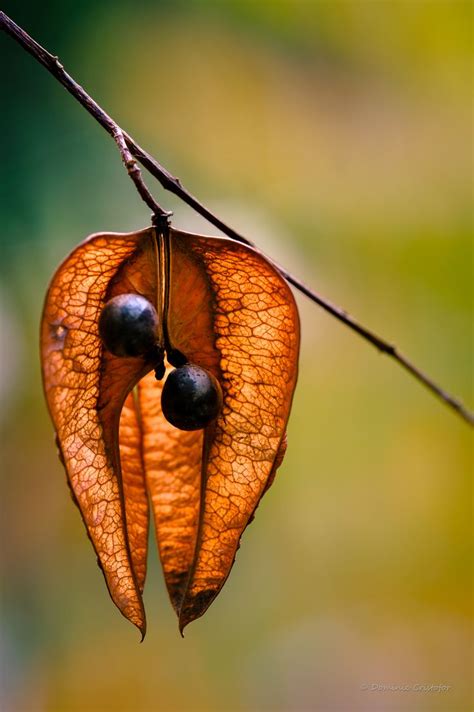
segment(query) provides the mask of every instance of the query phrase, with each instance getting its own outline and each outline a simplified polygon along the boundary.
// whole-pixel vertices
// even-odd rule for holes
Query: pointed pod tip
[[[184,638],[184,629],[191,623],[195,620],[195,617],[187,615],[185,615],[185,612],[181,611],[180,615],[178,616],[178,620],[179,632],[182,638]]]
[[[179,629],[182,637],[184,637],[183,632],[185,627],[199,618],[205,613],[210,605],[218,594],[220,589],[212,588],[201,590],[197,595],[189,596],[185,596],[181,604],[178,619],[179,617]]]
[[[141,624],[143,625],[138,625],[136,626],[138,629],[140,633],[141,637],[139,642],[142,643],[143,643],[146,635],[146,623]]]
[[[180,613],[180,611],[175,609],[178,616],[178,628],[180,636],[184,639],[184,630],[190,621],[188,620],[183,619],[183,617]]]
[[[178,622],[179,632],[182,638],[184,638],[184,631],[190,623],[194,622],[199,616],[189,615],[189,611],[187,612],[182,610],[178,616]]]
[[[140,644],[144,641],[146,635],[147,629],[147,623],[145,615],[142,609],[142,615],[138,616],[132,619],[131,617],[125,616],[138,630],[140,634]]]

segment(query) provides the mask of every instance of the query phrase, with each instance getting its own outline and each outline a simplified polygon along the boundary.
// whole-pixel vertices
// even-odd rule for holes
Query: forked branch
[[[48,52],[3,12],[0,11],[0,28],[6,32],[50,72],[114,139],[118,146],[123,160],[129,174],[142,198],[156,216],[166,219],[170,214],[158,205],[145,184],[135,158],[154,177],[159,181],[162,187],[175,195],[230,238],[254,247],[253,243],[224,222],[184,188],[180,181],[170,173],[155,159],[133,140],[87,93],[64,69],[58,58]],[[349,315],[346,311],[326,300],[289,273],[282,266],[275,264],[277,268],[285,279],[302,293],[379,350],[392,358],[443,402],[470,424],[474,424],[474,415],[456,398],[443,389],[399,352],[397,347],[369,330]]]
[[[172,211],[165,211],[156,201],[147,187],[142,177],[141,171],[128,146],[122,129],[111,120],[112,124],[112,129],[111,133],[116,143],[122,158],[124,165],[140,196],[145,203],[152,211],[153,217],[155,221],[161,219],[167,220],[172,215]]]

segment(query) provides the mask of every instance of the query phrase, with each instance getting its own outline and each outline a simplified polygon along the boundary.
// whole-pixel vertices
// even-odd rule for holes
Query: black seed
[[[222,393],[220,385],[216,378],[206,370],[194,364],[187,364],[172,371],[165,382],[162,393],[162,410],[165,417],[171,424],[182,430],[190,431],[204,428],[217,417],[222,405]]]
[[[133,357],[142,356],[154,350],[156,344],[158,325],[158,318],[156,310],[148,300],[137,294],[121,294],[111,299],[104,307],[99,319],[99,333],[107,349],[116,356],[125,357]]]

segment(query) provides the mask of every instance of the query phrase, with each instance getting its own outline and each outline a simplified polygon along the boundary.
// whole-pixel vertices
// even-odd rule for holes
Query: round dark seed
[[[113,298],[104,306],[99,319],[99,333],[107,349],[116,356],[125,357],[136,357],[145,355],[155,347],[156,343],[158,327],[158,315],[153,305],[145,298],[137,294],[122,294]]]
[[[165,417],[172,425],[182,430],[191,431],[204,428],[218,416],[222,406],[222,393],[220,385],[216,378],[206,370],[194,364],[186,364],[175,369],[168,376],[162,391],[162,410]]]

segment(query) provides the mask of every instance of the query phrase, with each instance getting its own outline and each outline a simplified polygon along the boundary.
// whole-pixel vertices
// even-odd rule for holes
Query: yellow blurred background
[[[89,233],[143,228],[150,218],[124,171],[112,141],[73,99],[8,37],[2,35],[2,175],[0,287],[1,503],[2,710],[17,712],[213,712],[398,710],[461,712],[470,709],[471,475],[470,429],[394,365],[307,300],[299,297],[303,335],[299,382],[290,423],[286,460],[243,540],[233,572],[218,600],[180,639],[152,544],[145,597],[149,631],[144,644],[111,603],[57,458],[40,382],[37,337],[42,301],[51,274],[66,253]],[[207,205],[307,283],[398,344],[422,368],[472,405],[471,281],[472,189],[472,3],[458,0],[250,0],[25,2],[4,2],[4,9],[55,54],[108,112]],[[176,226],[215,235],[217,231],[150,181],[160,203],[174,210]],[[446,685],[445,691],[415,689],[417,685]],[[380,685],[407,686],[411,689],[373,689]]]

